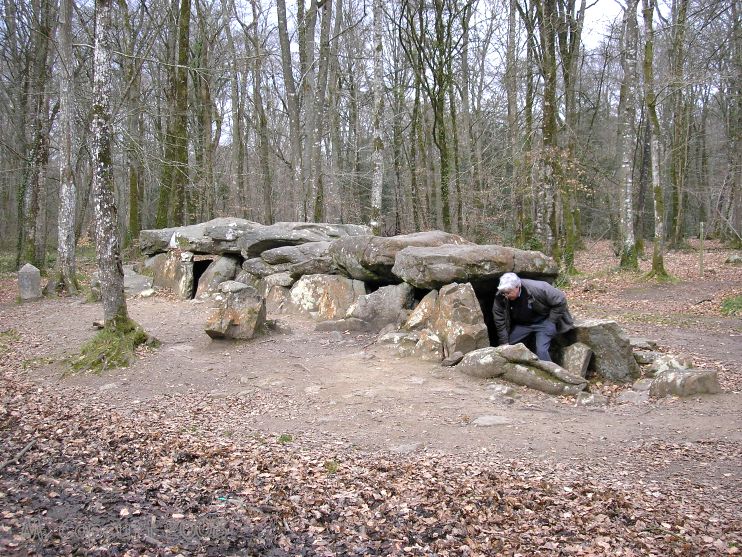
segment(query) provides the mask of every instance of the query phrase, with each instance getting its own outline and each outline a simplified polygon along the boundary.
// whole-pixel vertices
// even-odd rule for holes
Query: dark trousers
[[[544,318],[543,320],[530,324],[515,324],[512,329],[509,335],[509,342],[511,345],[523,341],[531,334],[535,334],[536,353],[540,360],[551,361],[549,350],[550,344],[553,338],[556,334],[556,325],[548,319]]]

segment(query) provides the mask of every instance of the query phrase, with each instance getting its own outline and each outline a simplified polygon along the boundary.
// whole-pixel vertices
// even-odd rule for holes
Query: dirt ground
[[[715,512],[739,521],[742,478],[742,319],[720,315],[719,308],[722,299],[742,293],[742,270],[723,264],[729,252],[718,247],[707,254],[703,281],[693,274],[696,254],[678,252],[677,259],[668,258],[668,268],[682,280],[672,284],[649,282],[639,275],[614,272],[608,244],[600,244],[580,255],[577,268],[590,269],[566,287],[572,311],[578,318],[596,317],[616,319],[630,334],[656,340],[662,351],[690,355],[699,367],[718,369],[724,394],[686,399],[670,398],[623,404],[616,397],[628,387],[592,384],[592,389],[610,396],[606,407],[577,407],[573,398],[552,397],[522,388],[511,396],[502,396],[491,382],[475,379],[433,363],[399,357],[392,348],[376,345],[371,335],[314,332],[314,323],[294,316],[272,315],[278,329],[265,336],[243,343],[213,341],[202,331],[209,305],[198,301],[177,301],[165,295],[128,300],[130,315],[163,344],[157,350],[144,352],[130,368],[109,370],[101,375],[64,376],[62,359],[95,333],[91,323],[100,317],[100,306],[73,299],[49,300],[20,305],[10,302],[0,304],[0,330],[15,329],[26,346],[26,364],[17,377],[36,382],[74,400],[87,400],[127,417],[155,407],[177,416],[181,398],[223,410],[188,415],[192,427],[233,441],[290,436],[291,442],[302,446],[342,448],[366,453],[392,455],[446,455],[470,461],[514,461],[537,464],[573,481],[587,476],[624,489],[649,492],[671,483],[674,491],[703,505],[712,516]],[[496,426],[476,425],[481,417],[495,417]]]

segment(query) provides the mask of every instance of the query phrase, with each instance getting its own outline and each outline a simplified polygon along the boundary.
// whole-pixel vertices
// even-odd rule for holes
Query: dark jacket
[[[528,296],[534,312],[548,318],[556,325],[557,334],[561,334],[574,328],[573,319],[567,307],[566,295],[560,290],[544,281],[525,279],[521,279],[523,292]],[[499,293],[495,297],[493,308],[493,316],[497,332],[499,344],[508,344],[509,334],[512,328],[510,312],[510,302],[503,294]]]

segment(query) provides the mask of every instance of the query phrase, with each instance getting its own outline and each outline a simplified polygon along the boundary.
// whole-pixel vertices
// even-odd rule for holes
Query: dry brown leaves
[[[619,260],[613,253],[612,245],[608,240],[591,243],[575,255],[575,265],[579,273],[567,290],[571,304],[593,310],[601,308],[608,314],[632,312],[639,316],[643,313],[654,315],[664,315],[669,320],[677,320],[680,315],[721,317],[721,303],[725,298],[742,294],[742,269],[724,262],[735,250],[726,249],[716,241],[705,241],[703,262],[704,274],[700,273],[700,252],[698,240],[690,240],[690,249],[668,251],[665,255],[665,266],[668,273],[678,281],[674,283],[660,283],[644,276],[651,270],[651,244],[646,249],[646,255],[639,260],[640,272],[618,271]]]
[[[483,555],[735,555],[741,542],[739,512],[713,512],[660,487],[636,490],[637,483],[600,481],[580,472],[572,476],[536,463],[489,460],[479,455],[426,455],[405,457],[363,453],[341,445],[296,441],[286,445],[259,435],[234,438],[223,432],[223,417],[227,408],[235,415],[249,415],[254,402],[248,397],[228,397],[215,401],[196,394],[177,399],[162,397],[127,415],[117,414],[82,390],[64,387],[53,390],[26,382],[11,362],[22,356],[18,351],[5,360],[0,391],[0,427],[5,465],[0,475],[0,553],[49,555],[81,553],[95,555]]]

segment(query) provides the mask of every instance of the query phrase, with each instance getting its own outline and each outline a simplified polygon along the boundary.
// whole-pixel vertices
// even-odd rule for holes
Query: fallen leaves
[[[169,555],[185,554],[358,555],[552,555],[636,555],[733,554],[739,542],[739,516],[710,515],[703,506],[672,499],[658,489],[642,491],[612,487],[593,478],[568,483],[556,472],[517,462],[491,462],[464,455],[390,456],[311,446],[295,441],[284,445],[268,438],[226,439],[205,427],[194,433],[188,429],[195,413],[208,421],[214,411],[192,395],[179,400],[180,411],[173,415],[155,403],[124,417],[83,396],[72,389],[55,392],[8,379],[6,374],[0,395],[7,409],[0,423],[4,447],[15,452],[33,435],[37,442],[18,464],[11,463],[0,478],[0,501],[2,505],[0,544],[3,552],[20,552],[40,547],[43,554],[69,554],[76,548]],[[683,447],[657,447],[663,454]]]

